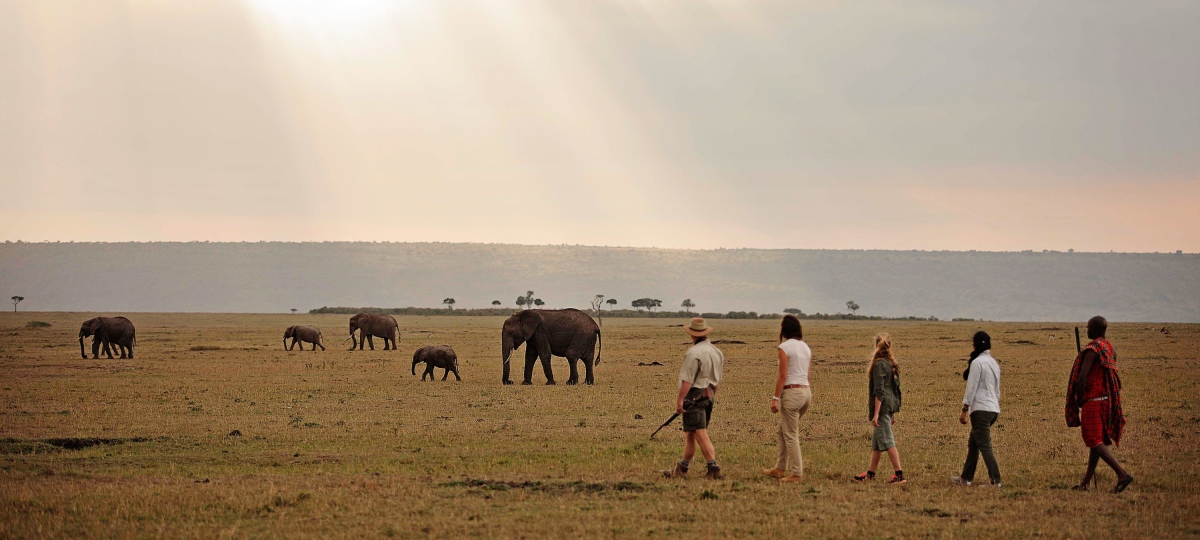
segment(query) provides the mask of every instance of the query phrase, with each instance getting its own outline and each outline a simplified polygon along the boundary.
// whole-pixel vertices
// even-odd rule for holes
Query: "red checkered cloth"
[[[1101,444],[1113,444],[1106,430],[1105,419],[1110,416],[1110,408],[1108,400],[1085,402],[1080,413],[1081,422],[1081,434],[1085,444],[1089,449]]]
[[[1114,347],[1103,337],[1094,340],[1084,347],[1075,360],[1068,383],[1065,410],[1066,422],[1069,427],[1081,426],[1086,419],[1081,419],[1080,412],[1081,407],[1088,412],[1090,404],[1103,403],[1103,407],[1091,407],[1097,410],[1096,414],[1102,425],[1101,442],[1114,444],[1119,446],[1123,428],[1126,422],[1122,407],[1120,394],[1121,384],[1115,362],[1116,358]],[[1105,395],[1109,398],[1101,402],[1080,402],[1076,388],[1080,384],[1079,375],[1084,353],[1091,350],[1100,358],[1098,364],[1091,369],[1104,368]],[[1084,432],[1085,443],[1089,441],[1088,433]],[[1088,442],[1089,447],[1096,446]]]

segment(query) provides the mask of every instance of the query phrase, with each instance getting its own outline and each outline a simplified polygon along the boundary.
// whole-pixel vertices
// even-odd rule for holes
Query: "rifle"
[[[658,429],[656,429],[649,438],[653,439],[657,433],[670,424],[681,414],[677,412],[671,415]],[[691,400],[684,400],[683,409],[686,410],[691,407],[695,403]]]
[[[1079,328],[1075,326],[1074,330],[1075,334],[1075,338],[1077,346],[1077,354],[1082,352],[1080,336]]]

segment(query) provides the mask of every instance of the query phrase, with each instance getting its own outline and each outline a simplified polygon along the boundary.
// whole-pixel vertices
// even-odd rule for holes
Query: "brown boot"
[[[714,480],[722,480],[726,477],[721,473],[720,465],[707,465],[707,469],[706,478]]]
[[[683,464],[677,463],[673,470],[667,470],[663,472],[664,477],[669,479],[678,478],[686,478],[689,469],[683,467]]]

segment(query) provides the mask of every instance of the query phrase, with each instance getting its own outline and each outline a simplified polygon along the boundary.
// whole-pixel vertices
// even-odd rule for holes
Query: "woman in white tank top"
[[[788,314],[781,322],[780,344],[778,350],[779,369],[770,407],[772,413],[777,413],[781,415],[778,431],[778,452],[775,467],[762,471],[768,476],[779,478],[781,482],[800,482],[803,476],[803,463],[799,438],[799,421],[811,404],[812,394],[809,385],[809,370],[811,363],[811,350],[802,339],[802,328],[798,318]]]

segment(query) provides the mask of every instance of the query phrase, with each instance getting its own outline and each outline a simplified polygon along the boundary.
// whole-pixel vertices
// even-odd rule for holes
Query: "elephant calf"
[[[427,375],[430,380],[434,380],[434,368],[445,368],[442,380],[446,380],[450,371],[455,374],[456,380],[461,381],[458,368],[458,360],[455,352],[450,346],[443,345],[439,346],[424,346],[413,353],[412,375],[416,375],[415,368],[418,363],[425,362],[426,368],[422,375],[422,382]]]
[[[312,326],[295,325],[288,328],[285,332],[283,339],[286,350],[291,350],[298,343],[301,351],[303,351],[303,343],[307,342],[312,344],[312,349],[314,352],[318,346],[323,352],[325,348],[322,343],[322,334],[320,330]],[[291,345],[288,344],[288,338],[292,339]]]

